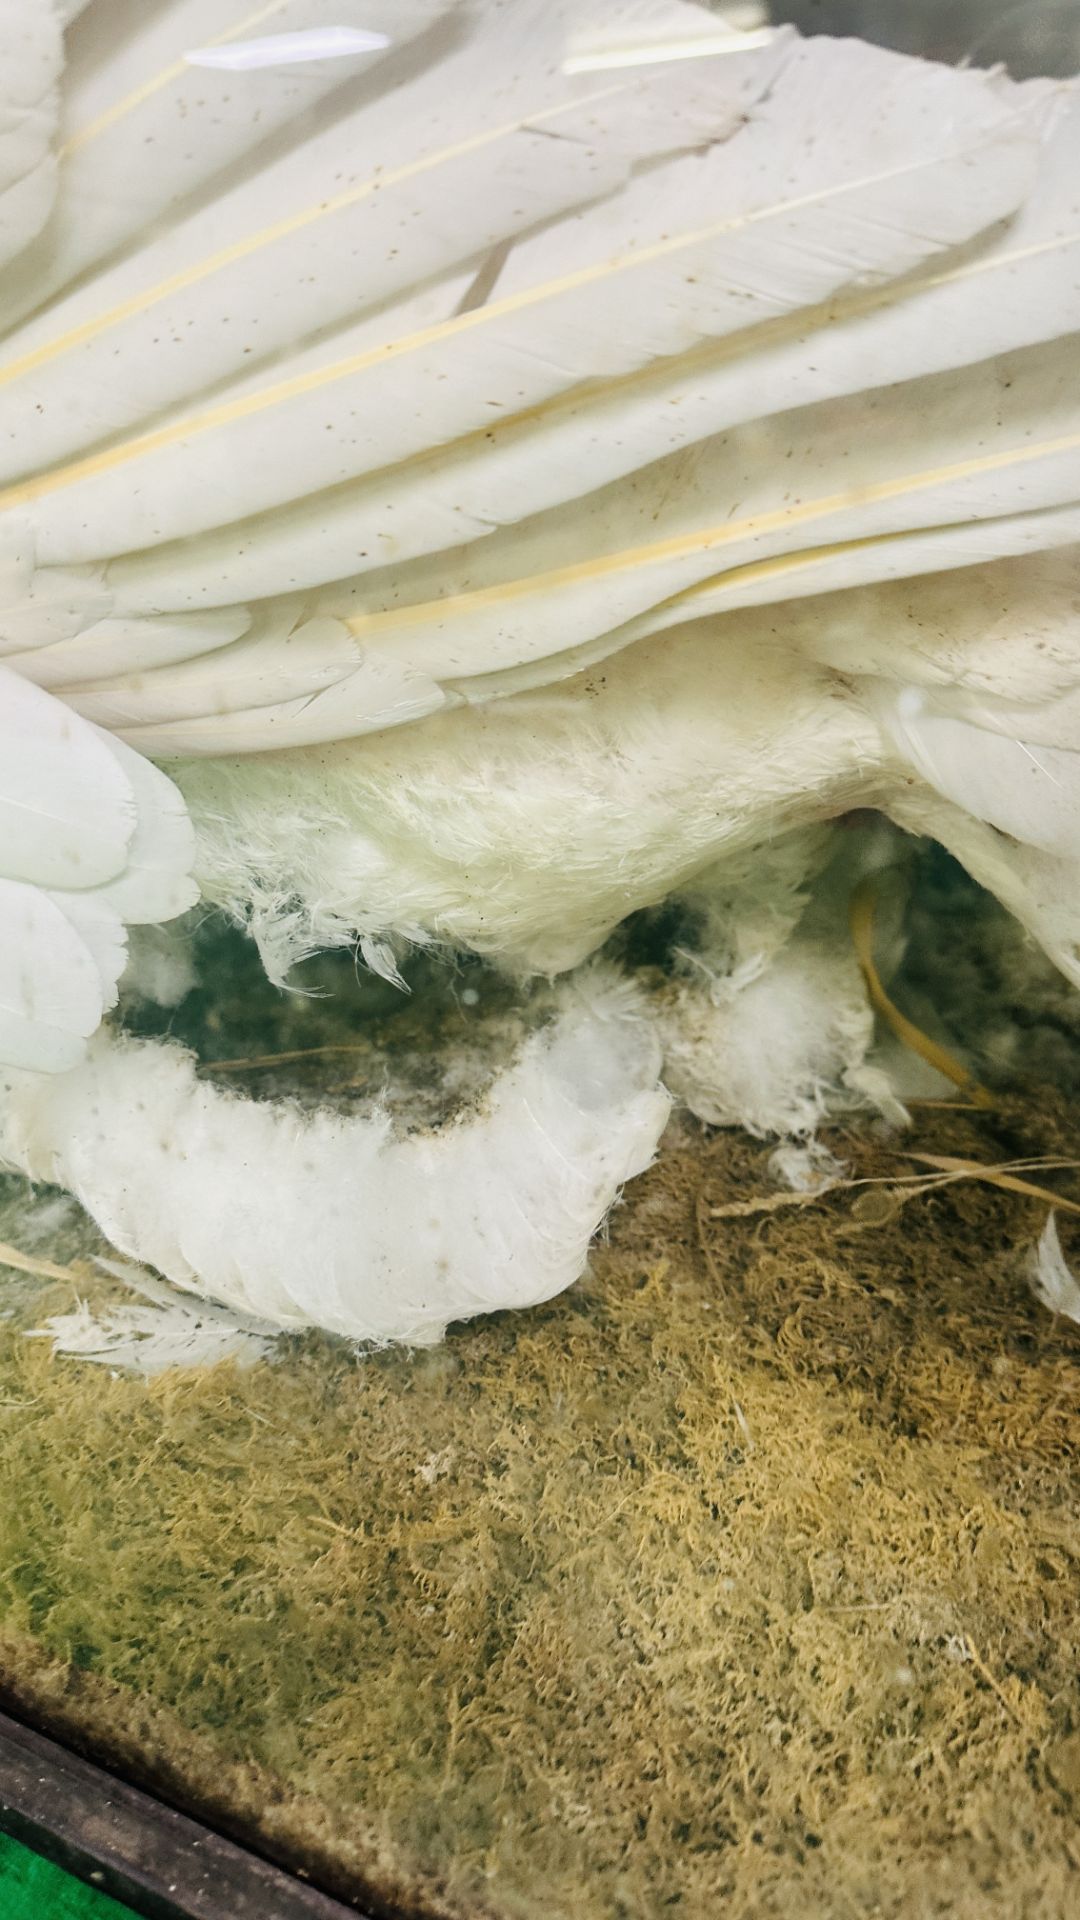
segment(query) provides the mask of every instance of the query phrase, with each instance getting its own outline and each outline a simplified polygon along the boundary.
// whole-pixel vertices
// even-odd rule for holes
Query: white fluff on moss
[[[1065,1317],[1080,1325],[1080,1286],[1064,1258],[1057,1229],[1055,1213],[1051,1211],[1036,1247],[1032,1252],[1029,1268],[1030,1283],[1037,1298],[1053,1314]]]
[[[110,1301],[96,1308],[81,1300],[68,1312],[47,1317],[42,1327],[31,1329],[31,1337],[49,1338],[55,1353],[150,1377],[176,1366],[207,1366],[228,1359],[247,1366],[268,1354],[275,1329],[204,1300],[197,1302],[128,1263],[102,1259],[97,1264],[130,1289],[137,1299]]]
[[[895,970],[903,950],[896,928],[897,862],[905,857],[905,841],[885,822],[871,817],[847,830],[813,829],[791,834],[705,875],[685,897],[700,923],[695,943],[679,949],[679,973],[656,994],[655,1006],[665,1057],[665,1082],[697,1117],[712,1125],[741,1125],[754,1135],[808,1140],[832,1109],[874,1107],[896,1120],[905,1117],[886,1074],[872,1055],[876,1025],[850,934],[847,908],[856,883],[874,873],[887,909],[879,918],[878,960],[887,976]]]
[[[700,1118],[713,1125],[741,1125],[757,1137],[773,1134],[805,1136],[813,1133],[825,1116],[828,1098],[844,1090],[858,1099],[868,1091],[861,1077],[873,1035],[873,1017],[855,958],[824,942],[796,939],[752,979],[716,976],[677,983],[661,1021],[667,1085]]]
[[[197,1078],[193,1058],[176,1047],[100,1035],[85,1065],[61,1077],[18,1075],[9,1080],[0,1154],[34,1178],[61,1184],[76,1194],[116,1248],[182,1286],[283,1329],[317,1326],[361,1341],[437,1342],[449,1321],[544,1300],[571,1284],[583,1270],[590,1240],[622,1185],[650,1163],[671,1105],[658,1083],[660,1058],[656,1035],[629,985],[591,975],[564,995],[554,1023],[530,1037],[475,1111],[436,1131],[396,1137],[385,1113],[355,1118],[236,1098]]]
[[[817,1196],[823,1195],[844,1180],[848,1172],[848,1166],[836,1157],[820,1140],[813,1138],[803,1141],[797,1140],[783,1141],[769,1157],[769,1171],[781,1186],[795,1193]]]

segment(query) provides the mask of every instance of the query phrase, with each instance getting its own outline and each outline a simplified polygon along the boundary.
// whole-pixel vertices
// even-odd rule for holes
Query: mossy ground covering
[[[762,1144],[679,1123],[657,1167],[630,1190],[584,1283],[547,1307],[458,1329],[439,1350],[358,1357],[319,1337],[288,1343],[276,1363],[140,1381],[59,1359],[18,1327],[70,1298],[62,1286],[12,1285],[16,1316],[0,1324],[0,1677],[19,1703],[337,1888],[425,1911],[567,1920],[997,1917],[1043,1920],[1080,1913],[1080,1545],[1075,1462],[1080,1431],[1080,1328],[1056,1321],[1030,1297],[1024,1263],[1047,1214],[1041,1203],[966,1180],[898,1203],[845,1187],[807,1206],[716,1218],[712,1209],[775,1191]],[[909,1136],[837,1131],[829,1141],[855,1174],[890,1180],[913,1170],[901,1149],[998,1160],[1077,1152],[1076,1131],[1060,1095],[1029,1093],[991,1115],[922,1109]],[[48,1219],[52,1257],[80,1250],[80,1228]],[[1076,1261],[1080,1238],[1061,1215],[1062,1243]],[[1069,1173],[1044,1176],[1063,1193],[1080,1193]]]

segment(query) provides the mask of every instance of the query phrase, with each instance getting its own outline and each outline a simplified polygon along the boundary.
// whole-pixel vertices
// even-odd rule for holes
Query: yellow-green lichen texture
[[[1080,1628],[1076,1452],[1080,1428],[1080,1328],[1057,1322],[1031,1298],[1023,1265],[1047,1211],[1038,1201],[968,1179],[880,1204],[844,1187],[813,1204],[717,1218],[714,1209],[773,1191],[761,1145],[684,1126],[621,1207],[584,1283],[544,1309],[469,1326],[429,1353],[358,1356],[319,1338],[291,1344],[274,1364],[166,1375],[149,1384],[50,1356],[47,1344],[0,1327],[0,1672],[20,1705],[352,1897],[371,1892],[410,1911],[554,1920],[786,1920],[1063,1918],[1077,1912],[1080,1859]],[[1076,1150],[1054,1096],[983,1116],[925,1109],[907,1137],[831,1136],[854,1175],[889,1181],[914,1170],[898,1149],[999,1160]],[[1061,1214],[1066,1253],[1080,1246]]]

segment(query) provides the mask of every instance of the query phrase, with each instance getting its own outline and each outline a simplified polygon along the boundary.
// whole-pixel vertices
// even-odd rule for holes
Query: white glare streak
[[[640,43],[636,45],[589,50],[569,55],[563,62],[563,70],[567,75],[629,68],[688,59],[734,54],[766,46],[774,39],[775,29],[763,28],[752,32],[732,32],[730,36],[714,34],[664,43]]]
[[[193,66],[231,70],[244,70],[349,56],[384,49],[391,44],[386,34],[343,26],[330,26],[246,40],[189,51],[184,56],[186,63]]]

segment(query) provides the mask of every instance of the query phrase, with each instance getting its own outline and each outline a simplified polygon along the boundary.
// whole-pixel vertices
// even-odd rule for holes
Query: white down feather
[[[559,1014],[494,1081],[478,1111],[434,1132],[396,1138],[386,1114],[356,1119],[237,1099],[198,1079],[190,1056],[173,1047],[101,1036],[84,1065],[63,1076],[9,1078],[1,1112],[0,1155],[33,1177],[62,1184],[82,1201],[121,1253],[152,1265],[176,1283],[282,1329],[320,1326],[356,1340],[426,1344],[440,1339],[449,1320],[547,1299],[579,1277],[592,1236],[622,1185],[649,1164],[669,1113],[670,1099],[657,1085],[661,1051],[651,1025],[626,982],[600,980],[566,990]]]

